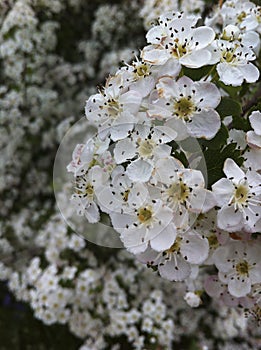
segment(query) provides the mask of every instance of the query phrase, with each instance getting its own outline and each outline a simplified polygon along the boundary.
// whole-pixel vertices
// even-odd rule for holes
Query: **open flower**
[[[106,86],[101,92],[90,97],[87,102],[85,107],[85,111],[87,119],[97,125],[100,136],[104,138],[109,134],[111,134],[111,138],[115,141],[122,138],[126,137],[128,133],[138,121],[137,114],[140,107],[142,96],[136,91],[125,91],[123,87],[123,79],[120,73],[118,75],[109,78],[106,82]]]
[[[208,64],[211,58],[211,54],[206,48],[211,44],[215,37],[214,31],[208,27],[203,27],[194,28],[195,23],[190,19],[182,18],[183,14],[173,14],[169,13],[159,17],[159,25],[152,27],[148,32],[146,36],[147,40],[151,45],[146,46],[143,50],[141,55],[143,60],[154,65],[163,65],[169,60],[175,60],[177,63],[177,67],[181,67],[181,65],[192,68],[198,68]]]
[[[229,158],[225,161],[223,170],[227,178],[222,178],[212,185],[212,189],[218,204],[221,208],[218,212],[217,217],[217,223],[219,228],[232,232],[244,228],[248,228],[252,231],[256,223],[260,219],[261,211],[261,175],[254,171],[248,170],[245,174],[232,159]]]
[[[224,283],[228,285],[228,290],[230,294],[236,297],[242,297],[250,293],[252,284],[253,285],[261,282],[261,272],[260,253],[261,255],[260,245],[256,244],[246,243],[239,241],[237,241],[218,248],[214,254],[213,257],[215,264],[219,271],[219,279]]]
[[[194,82],[189,78],[185,76],[176,81],[174,79],[167,77],[160,78],[157,86],[158,96],[155,97],[148,111],[149,116],[158,118],[167,119],[166,125],[172,128],[178,132],[176,140],[180,140],[184,139],[190,135],[197,138],[204,138],[209,139],[213,138],[221,126],[219,114],[213,109],[219,105],[221,97],[220,93],[214,84],[206,82]]]

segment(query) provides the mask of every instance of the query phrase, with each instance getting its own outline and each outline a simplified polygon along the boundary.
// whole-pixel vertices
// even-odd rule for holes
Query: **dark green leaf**
[[[195,81],[195,80],[199,80],[203,77],[209,74],[211,71],[213,67],[214,66],[207,65],[209,66],[204,66],[200,68],[195,69],[184,67],[182,68],[183,70],[184,75],[190,78]]]
[[[242,112],[242,109],[240,104],[236,101],[231,98],[227,97],[222,97],[221,101],[216,110],[218,112],[222,119],[226,117],[227,116],[240,116]]]

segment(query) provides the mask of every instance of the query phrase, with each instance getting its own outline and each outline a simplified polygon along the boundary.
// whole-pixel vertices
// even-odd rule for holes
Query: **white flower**
[[[221,124],[219,114],[213,109],[219,105],[221,98],[221,96],[219,91],[214,84],[206,82],[194,82],[189,78],[184,76],[176,81],[168,77],[164,77],[160,79],[157,85],[158,96],[154,100],[150,106],[148,112],[150,117],[160,117],[167,120],[166,126],[173,128],[178,134],[176,140],[180,140],[184,139],[190,135],[197,138],[204,138],[209,139],[213,138],[219,129]]]
[[[251,125],[254,130],[248,131],[246,135],[246,140],[250,147],[254,148],[261,149],[261,112],[259,111],[253,111],[249,117],[249,120]]]
[[[157,190],[155,194],[157,198],[161,198],[165,205],[171,208],[174,213],[180,213],[180,215],[185,212],[199,213],[208,211],[216,204],[212,193],[204,188],[205,184],[204,178],[201,172],[198,170],[184,168],[179,161],[172,157],[167,158],[158,160],[155,166],[155,173],[154,180],[157,180],[157,184],[152,186]]]
[[[99,134],[104,139],[110,132],[112,140],[116,141],[127,136],[129,131],[133,128],[134,124],[139,121],[136,114],[138,113],[140,107],[142,96],[136,91],[125,91],[123,87],[123,79],[122,75],[118,73],[118,75],[108,78],[105,88],[101,92],[90,97],[86,104],[85,111],[87,119],[97,125]]]
[[[256,57],[254,53],[251,49],[237,41],[215,40],[212,44],[212,57],[211,64],[217,64],[216,68],[220,79],[225,85],[239,86],[243,83],[244,79],[247,83],[252,83],[257,81],[259,77],[259,69],[253,64],[249,62],[255,60]]]
[[[215,264],[219,271],[219,279],[228,285],[228,290],[230,294],[236,297],[242,297],[250,293],[252,284],[261,283],[261,272],[260,253],[261,255],[260,245],[256,244],[246,243],[239,241],[234,241],[227,245],[217,249],[213,257]]]
[[[85,215],[85,216],[90,223],[94,223],[99,221],[100,216],[99,209],[97,205],[97,194],[101,186],[102,186],[107,182],[108,178],[108,174],[100,166],[96,165],[89,170],[87,174],[80,176],[76,176],[76,185],[74,193],[71,198],[72,204],[77,208],[77,214],[81,216]]]
[[[181,18],[182,15],[168,13],[167,15],[160,16],[159,21],[159,25],[155,26],[149,30],[146,36],[147,40],[151,45],[146,46],[141,53],[142,59],[146,62],[156,65],[163,65],[170,59],[177,62],[177,67],[181,67],[181,65],[192,68],[198,68],[208,64],[211,58],[211,53],[205,48],[211,44],[215,37],[214,31],[208,27],[204,27],[194,28],[195,23],[191,19]]]
[[[121,233],[120,237],[125,247],[132,253],[137,254],[145,251],[150,242],[151,247],[157,251],[161,251],[168,248],[174,243],[176,236],[176,232],[175,227],[171,221],[172,221],[173,214],[171,209],[163,205],[162,201],[158,200],[150,200],[149,198],[140,207],[139,200],[137,197],[137,203],[132,203],[133,207],[136,207],[131,214],[111,214],[112,224],[116,231]]]
[[[131,133],[130,133],[128,138],[118,141],[114,150],[114,157],[117,163],[120,164],[133,159],[127,167],[126,173],[130,178],[131,180],[143,182],[149,180],[153,170],[155,161],[160,158],[164,158],[170,155],[171,151],[171,147],[165,144],[171,141],[176,137],[177,133],[170,128],[162,126],[154,127],[155,128],[143,125],[136,125],[135,130]]]
[[[261,213],[261,175],[254,171],[247,170],[246,175],[232,159],[229,158],[225,161],[223,170],[227,178],[222,178],[212,185],[212,189],[218,204],[221,208],[218,212],[217,217],[217,223],[219,228],[232,232],[239,230],[244,227],[252,230],[260,217]]]
[[[209,247],[207,239],[203,237],[193,230],[189,231],[182,233],[177,236],[173,245],[159,254],[158,252],[149,247],[144,253],[138,255],[138,259],[142,262],[150,266],[158,266],[158,271],[162,277],[172,281],[182,281],[189,277],[191,273],[191,264],[201,264],[208,256]]]

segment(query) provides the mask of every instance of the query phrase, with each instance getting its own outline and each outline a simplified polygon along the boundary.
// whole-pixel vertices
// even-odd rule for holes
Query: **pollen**
[[[189,187],[182,181],[179,181],[175,182],[168,188],[167,193],[170,201],[171,200],[174,202],[181,202],[181,203],[185,202],[188,198],[190,191]]]
[[[144,207],[146,208],[142,208],[138,210],[138,218],[141,223],[147,223],[151,220],[152,216],[152,211],[150,207]]]
[[[249,272],[249,269],[250,267],[247,261],[245,260],[243,260],[238,263],[237,262],[236,269],[237,273],[242,276],[248,276]]]
[[[192,100],[185,97],[182,97],[180,100],[176,101],[175,102],[173,108],[174,106],[174,112],[178,117],[187,121],[191,115],[195,112],[195,106]]]
[[[237,187],[235,187],[234,198],[235,203],[240,204],[242,204],[247,203],[247,202],[249,191],[248,187],[245,185],[242,184]]]
[[[153,155],[153,151],[156,144],[155,143],[152,139],[148,139],[141,141],[138,148],[139,155],[142,157],[147,158],[151,157]]]

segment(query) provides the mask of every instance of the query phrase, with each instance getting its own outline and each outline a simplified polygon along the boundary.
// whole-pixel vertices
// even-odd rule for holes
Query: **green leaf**
[[[216,82],[218,86],[224,90],[224,91],[228,93],[230,97],[234,99],[238,99],[240,92],[242,88],[242,86],[236,87],[228,85],[226,85],[219,80],[216,81]]]
[[[212,65],[208,65],[200,68],[195,69],[184,67],[182,67],[182,68],[184,75],[190,78],[195,81],[195,80],[199,80],[203,77],[209,74],[211,71],[213,67]]]
[[[231,143],[224,147],[220,150],[212,149],[208,148],[204,153],[205,160],[207,168],[208,180],[208,187],[210,188],[212,185],[214,183],[224,176],[223,169],[224,163],[227,158],[231,158],[232,159],[240,166],[242,165],[243,161],[243,157],[241,157],[241,151],[237,149],[236,150],[237,144],[235,143]]]
[[[240,103],[229,97],[222,97],[221,101],[217,108],[216,109],[222,119],[226,117],[227,116],[240,116],[242,112],[242,108],[240,104]]]
[[[250,124],[249,120],[244,118],[241,116],[233,116],[233,128],[242,130],[246,132],[252,129]]]
[[[215,136],[215,137],[210,140],[208,140],[198,139],[199,143],[207,148],[214,149],[221,149],[221,147],[225,145],[227,141],[227,139],[229,135],[227,127],[222,123],[221,122],[221,127]]]

